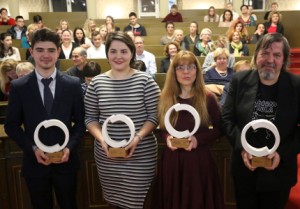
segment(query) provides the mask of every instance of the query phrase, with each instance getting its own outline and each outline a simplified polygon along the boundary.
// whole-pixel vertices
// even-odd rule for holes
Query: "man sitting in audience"
[[[105,45],[103,44],[101,36],[99,31],[96,31],[92,32],[92,41],[93,45],[87,49],[87,58],[92,59],[90,58],[97,59],[102,58],[106,58],[105,47]]]
[[[101,73],[101,69],[100,65],[97,62],[91,61],[84,66],[83,71],[84,79],[84,83],[81,84],[83,92],[84,96],[89,85],[93,77],[94,77],[100,74]]]
[[[144,49],[144,41],[142,37],[140,36],[136,36],[134,39],[135,46],[136,50],[136,58],[137,60],[141,60],[145,63],[146,67],[146,72],[153,76],[157,71],[155,56],[151,53],[145,50]]]
[[[9,17],[8,14],[8,12],[6,8],[1,8],[0,11],[0,25],[11,25],[11,26],[15,25],[15,21],[14,19]]]
[[[88,61],[87,60],[87,53],[86,49],[85,49],[81,47],[77,47],[73,50],[72,55],[72,59],[74,66],[67,69],[66,73],[69,75],[74,76],[79,78],[81,83],[83,83],[85,82],[83,70]]]
[[[178,12],[178,8],[177,5],[173,4],[171,7],[170,13],[161,21],[164,22],[183,22],[183,20],[182,15]]]
[[[147,34],[145,27],[139,24],[138,25],[137,19],[138,21],[136,13],[132,12],[129,14],[130,24],[124,28],[124,32],[131,31],[132,31],[134,36],[146,36]]]
[[[12,39],[21,39],[22,37],[26,37],[26,33],[27,29],[25,25],[24,24],[24,20],[23,16],[18,16],[15,18],[16,24],[9,29],[8,28],[7,32],[12,35]]]

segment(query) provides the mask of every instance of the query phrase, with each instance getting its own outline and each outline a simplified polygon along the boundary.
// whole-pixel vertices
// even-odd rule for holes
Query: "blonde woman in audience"
[[[101,25],[99,28],[101,38],[102,42],[102,44],[105,44],[108,32],[106,25]]]
[[[192,21],[190,24],[189,29],[189,34],[184,37],[184,42],[186,46],[188,46],[189,49],[191,44],[195,44],[200,38],[198,28],[198,23],[196,21]]]
[[[78,45],[86,49],[88,49],[92,44],[91,40],[86,37],[83,29],[79,27],[77,27],[74,29],[73,36],[73,41]]]
[[[72,41],[72,36],[71,32],[67,29],[62,32],[62,42],[60,46],[61,50],[59,55],[59,59],[71,59],[72,51],[79,45],[73,42]]]
[[[271,12],[269,16],[268,22],[264,23],[265,27],[266,33],[276,33],[274,32],[281,33],[283,36],[284,34],[284,27],[282,23],[281,22],[281,16],[279,12]]]
[[[249,41],[249,36],[248,31],[243,22],[239,19],[238,19],[234,21],[233,21],[232,25],[229,28],[226,33],[227,36],[231,35],[234,31],[240,32],[242,36],[242,39],[241,39],[243,43],[248,43]]]
[[[161,60],[160,71],[162,73],[167,73],[167,72],[169,68],[171,62],[172,64],[173,59],[178,52],[181,51],[180,45],[176,42],[175,41],[167,44],[164,49],[164,55],[166,56],[165,58]]]
[[[233,15],[231,10],[225,10],[223,13],[222,18],[221,16],[220,21],[218,27],[230,27],[232,23],[233,19]]]
[[[215,8],[214,6],[210,6],[208,10],[208,14],[204,16],[204,22],[219,22],[219,16],[220,15],[216,14]]]
[[[9,58],[14,59],[17,61],[20,61],[21,59],[20,53],[18,48],[12,46],[12,38],[11,34],[5,32],[0,34],[0,61],[2,61]]]
[[[2,62],[0,66],[0,85],[2,101],[7,101],[8,99],[9,94],[11,85],[11,81],[18,78],[18,77],[16,73],[16,67],[18,63],[16,60],[12,59],[7,59],[3,61]]]
[[[20,78],[26,76],[28,74],[33,71],[35,67],[34,66],[32,63],[28,62],[20,62],[16,67],[16,73],[19,79]]]
[[[31,42],[31,36],[34,31],[38,29],[38,26],[35,24],[31,24],[27,26],[26,36],[21,38],[21,48],[26,48],[26,49],[30,48]]]
[[[61,30],[61,32],[65,30],[69,30],[71,34],[72,39],[73,37],[73,32],[69,27],[69,22],[66,20],[62,19],[61,21],[60,19],[59,27],[57,28]]]
[[[169,43],[174,41],[175,39],[174,34],[175,24],[172,22],[166,22],[165,24],[166,34],[162,36],[161,41],[160,39],[160,44],[163,45],[165,45]]]
[[[107,28],[108,33],[118,31],[120,31],[120,27],[115,26],[115,22],[113,17],[111,16],[106,16],[105,23],[105,24]]]
[[[99,31],[99,29],[96,25],[96,23],[94,19],[89,18],[85,21],[84,25],[83,29],[84,29],[85,34],[87,38],[91,39],[92,33],[92,32],[97,31]]]
[[[230,53],[234,55],[235,57],[248,56],[249,56],[249,50],[247,44],[245,44],[240,40],[242,40],[242,36],[240,32],[236,31],[233,32],[233,33],[229,35],[230,45]]]
[[[208,28],[203,28],[200,34],[200,39],[196,41],[194,48],[194,54],[197,56],[206,56],[210,51],[210,46],[212,31]]]

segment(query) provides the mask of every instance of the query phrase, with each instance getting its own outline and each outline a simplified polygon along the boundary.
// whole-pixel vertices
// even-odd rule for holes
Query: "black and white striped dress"
[[[131,118],[135,125],[136,132],[138,132],[145,122],[149,121],[157,125],[157,106],[159,95],[159,88],[151,76],[143,72],[138,71],[129,78],[124,80],[115,80],[104,74],[99,75],[94,78],[89,86],[85,97],[86,123],[87,124],[93,121],[99,121],[102,126],[105,119],[114,114],[124,114]],[[138,144],[133,155],[130,159],[111,159],[107,157],[99,142],[95,139],[95,146],[94,153],[99,177],[105,200],[109,203],[124,208],[143,208],[144,201],[156,171],[157,153],[157,142],[152,132]],[[129,129],[125,123],[109,123],[107,127],[110,137],[115,140],[121,140],[130,138]]]

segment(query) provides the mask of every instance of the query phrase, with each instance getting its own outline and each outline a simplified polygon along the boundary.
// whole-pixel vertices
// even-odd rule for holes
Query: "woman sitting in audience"
[[[162,37],[160,41],[161,45],[165,45],[169,43],[174,41],[175,39],[174,34],[175,24],[172,22],[167,22],[165,23],[166,35],[162,36]]]
[[[79,27],[77,27],[74,29],[73,36],[74,43],[86,49],[88,49],[92,44],[90,40],[86,37],[83,29]]]
[[[241,16],[237,19],[240,21],[244,24],[245,27],[254,26],[255,26],[256,23],[253,17],[250,15],[248,6],[246,5],[242,5],[240,8],[241,12]]]
[[[102,44],[106,45],[105,44],[108,32],[107,27],[106,29],[106,25],[101,25],[99,28],[101,38],[102,42]]]
[[[106,16],[105,23],[108,33],[118,31],[120,31],[120,27],[115,26],[115,22],[113,17],[111,16]]]
[[[181,50],[180,45],[176,42],[171,42],[167,44],[164,49],[164,55],[167,57],[161,60],[160,71],[162,73],[167,73],[168,69],[170,65],[170,64],[177,53]]]
[[[200,39],[197,40],[194,47],[194,54],[197,56],[206,56],[210,51],[210,46],[212,31],[208,28],[203,28],[200,34]]]
[[[245,44],[241,41],[242,37],[241,33],[237,31],[234,31],[230,36],[229,34],[230,46],[230,53],[234,55],[235,57],[248,56],[249,56],[249,50],[247,44]]]
[[[220,18],[220,21],[218,27],[230,27],[232,23],[233,19],[233,14],[231,10],[226,9],[223,13],[222,18]]]
[[[187,42],[186,44],[183,40],[184,38],[184,33],[182,29],[175,29],[174,31],[174,35],[175,39],[174,42],[176,42],[181,46],[179,47],[183,50],[189,50],[189,46]]]
[[[265,32],[265,27],[263,23],[259,23],[256,25],[256,29],[254,35],[253,35],[251,40],[251,44],[256,44],[258,41],[259,40],[264,36]]]
[[[60,23],[58,29],[62,30],[61,31],[61,32],[65,30],[69,30],[72,36],[73,36],[73,32],[69,27],[69,22],[66,20],[62,20],[64,19],[60,20]]]
[[[24,77],[25,76],[34,70],[35,67],[34,66],[31,62],[21,62],[17,64],[16,69],[16,73],[18,78]]]
[[[242,41],[244,43],[248,43],[249,41],[249,36],[247,28],[244,26],[243,22],[238,19],[234,21],[233,21],[232,25],[229,28],[226,33],[226,34],[228,37],[235,31],[240,32],[242,36],[241,42]]]
[[[7,33],[1,33],[0,36],[0,61],[2,61],[9,58],[14,59],[17,61],[20,61],[21,59],[20,53],[18,48],[12,46],[12,38],[11,34]]]
[[[80,46],[76,43],[72,42],[72,37],[70,31],[67,29],[62,32],[62,42],[60,46],[61,50],[60,54],[59,55],[59,59],[71,59],[72,51],[78,46]]]
[[[38,28],[36,24],[31,24],[27,26],[26,36],[23,36],[21,39],[21,48],[26,48],[26,49],[30,48],[31,42],[31,38],[30,38],[33,32],[38,29]],[[27,57],[26,58],[27,60]]]
[[[18,77],[16,73],[16,67],[18,63],[16,60],[12,59],[7,59],[3,61],[2,62],[0,66],[0,86],[1,90],[0,97],[1,101],[7,101],[8,99],[9,94],[11,85],[11,81],[18,78]]]
[[[86,37],[90,39],[91,40],[92,33],[95,31],[99,31],[99,29],[100,28],[96,27],[96,23],[94,19],[89,18],[85,21],[84,26],[83,28],[86,36]]]
[[[222,48],[217,48],[214,52],[214,59],[216,63],[216,66],[207,71],[204,75],[204,79],[206,84],[206,87],[216,94],[221,95],[223,91],[224,85],[230,81],[232,77],[234,72],[233,69],[228,67],[228,61],[229,53],[228,49]]]
[[[189,29],[190,33],[184,37],[184,41],[186,46],[190,46],[191,44],[195,44],[200,38],[198,28],[198,23],[196,21],[192,21],[190,24],[190,25]]]
[[[284,34],[284,27],[281,22],[281,16],[279,12],[271,12],[269,16],[268,22],[264,23],[265,27],[266,33],[276,33],[274,32],[281,33],[283,36]]]
[[[220,15],[216,14],[215,8],[214,6],[210,6],[208,10],[208,14],[204,16],[204,22],[219,22],[219,16]]]

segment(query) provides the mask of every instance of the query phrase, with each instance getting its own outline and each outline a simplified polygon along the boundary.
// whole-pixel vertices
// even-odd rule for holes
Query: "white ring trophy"
[[[59,120],[55,119],[51,119],[49,120],[45,120],[39,123],[35,130],[34,135],[34,140],[37,147],[45,153],[48,157],[49,159],[45,161],[50,163],[54,162],[60,162],[63,155],[63,151],[62,151],[66,146],[69,140],[69,133],[68,129],[64,123]],[[59,127],[64,133],[65,137],[64,142],[62,145],[57,144],[50,146],[48,146],[42,143],[39,138],[39,131],[42,126],[46,128],[53,126]]]
[[[126,146],[134,139],[135,133],[135,126],[133,122],[128,116],[121,114],[115,114],[117,115],[112,115],[105,120],[102,127],[102,134],[106,143],[110,146],[108,150],[109,153],[108,154],[109,157],[125,157],[129,154],[128,153],[125,149]],[[114,123],[116,122],[119,121],[123,122],[129,127],[130,131],[130,136],[129,140],[123,139],[125,140],[120,141],[116,141],[111,139],[108,133],[107,129],[107,125],[109,122]]]
[[[200,126],[200,117],[198,113],[195,108],[194,108],[190,105],[177,103],[169,108],[164,118],[165,127],[169,134],[173,137],[171,141],[172,146],[178,148],[188,148],[189,144],[188,138],[194,135]],[[192,114],[195,120],[195,123],[194,128],[192,132],[189,132],[189,130],[187,130],[180,132],[174,129],[170,122],[170,117],[171,113],[173,110],[178,111],[176,112],[184,110],[187,111]]]
[[[267,120],[263,119],[257,119],[259,120],[254,120],[245,125],[245,126],[242,131],[241,136],[241,142],[243,147],[249,154],[253,155],[253,159],[251,161],[251,165],[255,167],[270,167],[272,164],[272,160],[266,157],[267,155],[271,154],[276,151],[280,143],[280,136],[277,127],[271,122]],[[266,146],[261,148],[257,148],[252,146],[247,142],[246,137],[246,133],[250,127],[251,127],[255,130],[259,128],[264,128],[272,132],[275,138],[275,142],[272,148],[270,149]]]

